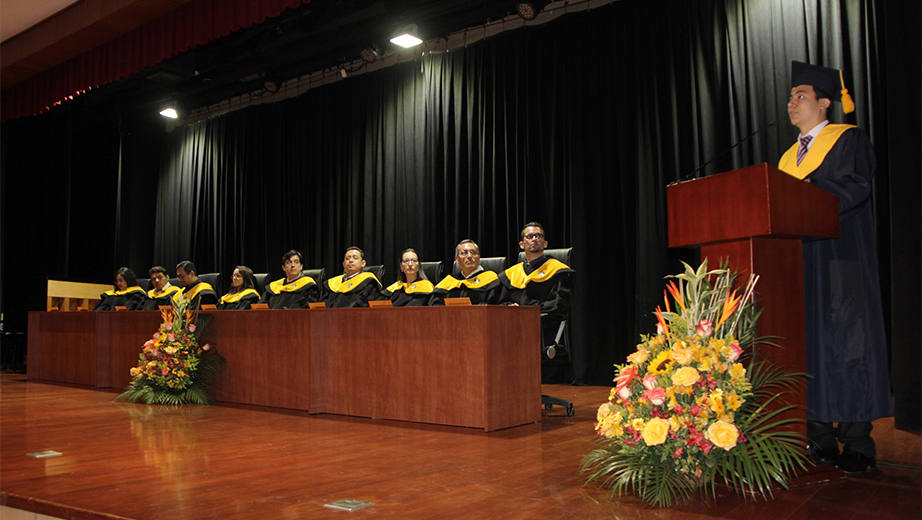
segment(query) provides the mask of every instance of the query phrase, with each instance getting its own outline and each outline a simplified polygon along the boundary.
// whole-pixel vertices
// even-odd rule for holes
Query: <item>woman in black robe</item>
[[[231,278],[232,283],[230,291],[221,298],[217,306],[218,310],[243,310],[250,309],[252,303],[257,303],[260,297],[259,293],[255,290],[255,279],[253,271],[249,268],[245,266],[237,266],[234,270]]]
[[[138,285],[136,275],[128,267],[122,267],[116,273],[114,281],[115,288],[100,295],[100,302],[94,307],[93,311],[109,311],[114,310],[118,306],[123,306],[130,310],[141,310],[147,299],[146,292]]]
[[[400,263],[400,270],[397,281],[385,290],[385,294],[395,307],[402,306],[426,306],[434,288],[421,268],[417,252],[410,247],[402,253]]]

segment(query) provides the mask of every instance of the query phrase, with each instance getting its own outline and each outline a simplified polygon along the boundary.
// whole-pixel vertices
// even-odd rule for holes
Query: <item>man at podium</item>
[[[873,420],[893,415],[888,378],[886,343],[879,282],[871,190],[876,164],[874,150],[867,136],[854,125],[829,124],[827,113],[833,102],[841,102],[845,113],[854,111],[854,104],[844,87],[841,71],[794,61],[792,68],[791,95],[787,107],[791,123],[800,129],[800,137],[782,157],[778,168],[839,197],[840,238],[803,242],[806,343],[806,370],[811,376],[807,383],[807,435],[810,443],[809,452],[819,460],[829,462],[847,472],[863,472],[875,465],[876,449],[871,434]],[[839,454],[839,443],[843,443],[843,452]]]

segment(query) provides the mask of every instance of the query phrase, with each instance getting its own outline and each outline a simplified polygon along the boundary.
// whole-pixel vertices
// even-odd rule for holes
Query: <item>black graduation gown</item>
[[[518,305],[541,306],[542,341],[544,346],[554,345],[561,321],[568,317],[570,306],[570,280],[574,270],[557,260],[545,255],[531,263],[531,270],[526,274],[525,263],[519,263],[507,269],[499,275],[499,280],[507,290],[510,300]]]
[[[260,300],[260,294],[254,289],[251,288],[237,293],[229,293],[221,297],[220,301],[217,305],[217,310],[246,310],[251,308],[251,304],[256,303]]]
[[[390,299],[394,307],[411,306],[427,306],[435,286],[428,280],[418,279],[410,284],[400,281],[395,282],[384,291],[384,296]]]
[[[141,310],[147,298],[142,288],[136,286],[132,286],[123,291],[110,290],[100,295],[100,300],[94,308],[93,311],[114,311],[116,306],[124,306],[129,310]]]
[[[303,275],[287,284],[285,277],[267,284],[259,303],[267,303],[270,309],[296,309],[309,308],[309,303],[320,301],[320,290],[315,281],[312,277]]]
[[[144,304],[142,310],[150,310],[154,311],[159,310],[159,306],[171,306],[174,297],[177,293],[181,294],[181,288],[176,286],[170,285],[161,292],[157,292],[156,289],[151,289],[147,294],[147,299]]]
[[[863,422],[893,415],[888,376],[886,345],[877,260],[874,220],[871,201],[871,191],[876,162],[873,148],[867,136],[858,128],[851,128],[841,135],[818,167],[806,176],[806,180],[839,198],[841,236],[836,239],[805,241],[803,247],[806,337],[806,371],[813,376],[807,381],[807,416],[809,420],[824,422]],[[806,157],[815,151],[811,146]]]
[[[200,308],[200,306],[209,304],[214,305],[218,303],[218,298],[212,286],[206,282],[198,280],[196,282],[183,288],[183,299],[192,299],[194,303],[191,307]]]
[[[457,279],[450,275],[446,276],[434,289],[429,305],[444,305],[444,298],[469,298],[472,305],[485,304],[494,305],[506,303],[508,296],[496,273],[484,270],[478,273],[469,279]]]
[[[345,274],[334,277],[325,281],[324,286],[324,300],[328,308],[368,307],[368,301],[386,299],[380,282],[372,272],[361,272],[348,280],[343,281]]]

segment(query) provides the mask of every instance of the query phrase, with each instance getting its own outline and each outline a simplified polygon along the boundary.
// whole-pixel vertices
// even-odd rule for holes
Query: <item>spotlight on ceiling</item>
[[[168,107],[161,110],[160,113],[162,116],[173,119],[178,119],[179,115],[177,111],[174,107]]]
[[[526,20],[534,20],[543,9],[549,2],[545,0],[532,0],[528,1],[517,1],[515,5],[515,9],[519,16]]]
[[[270,93],[274,93],[278,92],[282,82],[272,77],[265,77],[263,85],[264,90]]]
[[[390,41],[395,44],[405,48],[409,48],[421,44],[422,40],[417,35],[419,34],[417,24],[411,24],[403,28],[396,33],[397,35],[391,38]]]
[[[360,51],[360,58],[367,63],[372,63],[378,60],[382,55],[379,48],[374,44],[369,44]]]

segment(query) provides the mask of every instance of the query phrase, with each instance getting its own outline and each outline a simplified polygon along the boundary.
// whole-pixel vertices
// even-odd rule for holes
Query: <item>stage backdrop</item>
[[[797,136],[786,115],[791,59],[842,67],[858,110],[846,118],[837,111],[833,119],[860,125],[872,136],[880,157],[875,205],[881,227],[884,284],[889,287],[889,134],[917,128],[887,119],[884,91],[887,56],[907,56],[894,45],[886,56],[878,35],[886,25],[901,28],[901,16],[889,13],[887,2],[623,0],[585,13],[568,14],[549,24],[512,31],[469,46],[311,90],[300,97],[276,104],[256,106],[162,134],[145,127],[112,132],[110,121],[93,124],[108,130],[101,156],[111,157],[121,142],[122,170],[91,173],[88,164],[70,165],[70,185],[79,188],[81,176],[96,175],[101,212],[90,216],[68,213],[70,236],[63,247],[72,252],[115,235],[93,265],[78,273],[51,258],[38,265],[103,281],[123,263],[142,273],[152,264],[171,266],[184,259],[193,259],[202,272],[221,271],[226,277],[237,263],[281,276],[280,255],[292,247],[303,251],[306,267],[322,267],[336,275],[345,247],[356,244],[366,251],[368,264],[387,264],[386,282],[395,279],[398,253],[406,247],[418,248],[424,260],[451,260],[454,244],[466,237],[479,242],[483,256],[515,256],[520,227],[530,219],[544,222],[551,247],[575,246],[576,285],[573,318],[576,381],[610,384],[614,367],[636,346],[638,334],[653,330],[652,310],[662,301],[663,276],[679,271],[678,259],[694,260],[694,253],[667,250],[665,231],[665,186],[707,164],[700,176],[777,159]],[[26,262],[6,263],[7,271],[30,272]],[[162,150],[152,166],[150,149],[162,141]],[[56,128],[74,144],[86,138]],[[27,161],[19,157],[16,171],[28,171]],[[759,129],[765,129],[729,152],[731,147]],[[54,202],[74,200],[56,192]],[[18,146],[26,138],[6,138]]]

